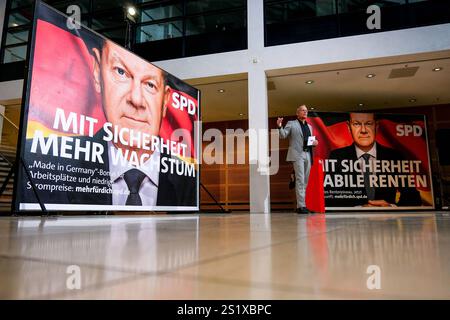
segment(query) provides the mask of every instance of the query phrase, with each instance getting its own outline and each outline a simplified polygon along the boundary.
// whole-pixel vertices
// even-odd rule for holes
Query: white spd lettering
[[[396,126],[397,136],[408,136],[412,134],[414,136],[422,136],[423,131],[421,127],[422,126],[414,125],[400,124]]]
[[[191,115],[195,115],[196,105],[194,101],[181,94],[177,92],[173,92],[172,95],[172,107],[181,111],[184,111],[184,109],[187,109],[187,112]]]

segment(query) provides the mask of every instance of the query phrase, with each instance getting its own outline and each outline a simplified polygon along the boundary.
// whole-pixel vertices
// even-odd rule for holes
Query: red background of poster
[[[405,160],[417,160],[421,161],[419,174],[427,177],[427,187],[420,186],[415,188],[420,192],[424,206],[433,206],[433,201],[432,186],[429,155],[425,122],[424,115],[412,115],[390,114],[374,113],[378,119],[378,127],[376,137],[376,141],[383,146],[394,149],[402,155]],[[318,146],[314,148],[314,165],[312,166],[306,193],[306,204],[309,209],[318,212],[325,212],[325,206],[323,182],[326,174],[321,164],[323,160],[328,159],[330,152],[337,149],[349,146],[353,143],[347,121],[338,119],[348,118],[348,113],[318,112],[308,117],[307,121],[312,125],[314,134],[319,142]],[[412,133],[402,136],[397,133],[398,126],[417,126],[421,128],[422,133],[416,136]],[[293,117],[286,120],[296,119]],[[344,209],[348,207],[341,207]]]
[[[410,121],[406,118],[404,122],[400,122],[384,119],[378,120],[379,126],[376,137],[377,142],[387,147],[392,148],[398,151],[403,155],[405,159],[420,160],[421,164],[420,170],[421,174],[430,175],[429,168],[428,148],[425,133],[425,125],[424,121]],[[321,143],[315,148],[314,155],[320,159],[327,159],[329,154],[333,150],[351,145],[353,141],[346,121],[339,122],[327,127],[320,117],[312,117],[308,119],[313,127],[316,138]],[[401,137],[397,136],[397,125],[404,123],[410,125],[419,125],[422,129],[424,135],[418,136],[410,135]],[[431,191],[431,183],[428,183],[428,188],[422,188],[421,191]]]
[[[67,112],[73,112],[92,117],[99,120],[95,127],[95,132],[99,130],[106,121],[102,109],[100,95],[95,91],[93,83],[93,57],[82,39],[60,28],[42,20],[38,20],[36,32],[36,42],[34,54],[33,73],[31,85],[29,116],[29,122],[45,126],[48,130],[52,131],[55,109],[60,107]],[[172,131],[179,128],[185,129],[190,133],[179,140],[188,145],[188,150],[191,150],[191,157],[196,159],[196,153],[194,149],[194,121],[198,120],[198,102],[196,98],[191,96],[172,87],[172,92],[177,92],[194,101],[196,105],[196,112],[194,116],[190,115],[186,110],[181,111],[172,107],[172,100],[167,103],[168,108],[166,116],[163,120],[160,132],[160,136],[165,139],[171,139]]]

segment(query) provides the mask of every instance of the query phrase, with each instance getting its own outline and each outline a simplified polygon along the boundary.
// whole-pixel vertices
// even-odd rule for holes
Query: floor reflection
[[[17,218],[0,218],[0,298],[16,298],[195,299],[298,299],[445,298],[450,299],[450,215],[437,213],[415,214],[345,214],[321,215],[272,214],[192,215],[139,217],[62,217],[55,219]],[[68,265],[79,265],[82,273],[82,289],[74,292],[66,287]],[[381,290],[371,290],[367,287],[368,269],[373,264],[380,268]]]

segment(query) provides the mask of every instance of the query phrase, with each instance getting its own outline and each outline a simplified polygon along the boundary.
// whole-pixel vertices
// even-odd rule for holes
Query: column
[[[268,167],[269,144],[268,141],[268,109],[267,82],[264,67],[264,62],[261,58],[264,50],[264,1],[247,0],[248,29],[248,57],[249,61],[248,78],[248,89],[249,143],[249,157],[250,163],[249,168],[250,186],[250,209],[251,213],[270,213],[270,179]]]

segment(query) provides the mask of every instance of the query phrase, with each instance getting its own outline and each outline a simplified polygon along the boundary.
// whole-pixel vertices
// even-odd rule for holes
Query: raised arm
[[[281,139],[285,139],[290,135],[291,129],[291,121],[290,123],[289,121],[283,129],[282,122],[283,118],[278,118],[277,123],[279,131],[280,137]]]

